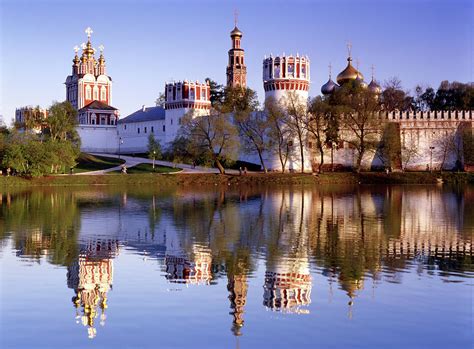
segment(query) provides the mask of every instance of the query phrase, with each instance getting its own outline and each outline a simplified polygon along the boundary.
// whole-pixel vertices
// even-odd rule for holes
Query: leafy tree
[[[209,84],[210,88],[210,98],[211,104],[214,108],[215,107],[222,104],[224,100],[224,87],[213,80],[209,78],[206,78],[206,82]]]
[[[160,107],[164,108],[165,106],[166,100],[165,93],[161,92],[155,101],[155,105],[158,107]]]
[[[239,146],[238,132],[235,126],[231,121],[229,115],[213,108],[212,108],[209,115],[199,116],[194,116],[193,113],[189,113],[182,118],[182,126],[179,132],[179,136],[189,139],[191,147],[201,154],[212,158],[220,173],[224,175],[225,171],[222,163],[236,158]]]
[[[398,123],[389,122],[384,123],[382,139],[379,144],[377,154],[378,158],[382,161],[383,164],[386,169],[392,169],[399,166],[401,159],[400,129]]]
[[[384,83],[384,90],[382,91],[381,100],[384,110],[391,112],[397,110],[402,111],[409,110],[412,106],[414,102],[412,97],[408,95],[409,94],[402,89],[401,81],[396,77],[392,77]]]
[[[153,169],[155,165],[154,161],[157,159],[160,159],[162,155],[162,151],[161,146],[159,141],[155,139],[154,133],[150,133],[148,137],[148,146],[147,144],[148,152],[148,157],[153,160]]]
[[[78,139],[77,132],[75,128],[77,124],[77,112],[74,108],[69,102],[65,101],[66,102],[55,102],[50,108],[49,114],[47,120],[47,132],[52,140],[65,140]]]

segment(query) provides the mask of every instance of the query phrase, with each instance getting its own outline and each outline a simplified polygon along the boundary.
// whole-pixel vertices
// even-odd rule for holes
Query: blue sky
[[[99,1],[46,1],[0,0],[0,113],[7,123],[13,118],[15,108],[26,105],[49,106],[53,100],[65,100],[64,80],[71,70],[73,47],[87,40],[83,30],[90,25],[94,31],[92,41],[94,46],[104,45],[108,73],[114,81],[113,105],[121,110],[122,118],[144,105],[152,105],[167,80],[204,80],[207,76],[224,84],[234,9],[238,9],[239,15],[238,25],[244,34],[242,45],[245,50],[249,87],[255,89],[262,101],[264,94],[262,83],[262,60],[265,54],[298,53],[310,56],[312,79],[310,95],[317,95],[328,76],[328,63],[332,63],[334,76],[345,67],[347,54],[346,43],[351,40],[354,59],[359,59],[361,72],[370,80],[370,65],[375,64],[377,80],[383,81],[393,76],[400,77],[405,89],[412,89],[419,83],[436,87],[441,80],[473,81],[473,41],[474,11],[473,2],[460,0],[432,1],[428,0],[328,1],[144,1],[139,0]]]

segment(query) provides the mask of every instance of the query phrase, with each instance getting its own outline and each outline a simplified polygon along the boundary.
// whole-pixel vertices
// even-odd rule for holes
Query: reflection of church
[[[166,255],[165,259],[166,273],[166,278],[171,282],[175,283],[198,284],[210,284],[212,277],[212,257],[210,249],[199,245],[195,245],[189,259],[185,253],[174,254]]]
[[[105,311],[107,308],[107,292],[112,289],[113,279],[113,258],[118,251],[118,245],[116,241],[112,240],[98,240],[89,242],[82,251],[77,261],[72,265],[68,267],[67,279],[68,287],[74,289],[76,295],[71,299],[76,309],[76,319],[82,323],[87,329],[89,338],[94,338],[96,334],[95,322],[100,313],[100,324],[104,327],[106,318]]]

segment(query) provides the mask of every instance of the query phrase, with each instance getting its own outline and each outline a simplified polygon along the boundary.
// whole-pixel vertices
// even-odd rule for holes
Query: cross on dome
[[[371,67],[372,81],[374,77],[374,72],[375,68],[373,64],[372,63]]]
[[[85,32],[88,37],[89,38],[90,38],[92,33],[93,33],[93,30],[89,27],[87,27],[85,31]]]
[[[104,49],[104,47],[102,44],[98,47],[100,51],[102,53]]]
[[[332,72],[332,65],[330,61],[328,66],[329,70],[329,78],[331,78]]]
[[[83,43],[82,42],[81,47],[84,51],[85,50],[87,46],[85,45],[87,44]]]
[[[352,43],[349,41],[348,43],[347,41],[348,56],[350,59],[351,57],[352,47]]]
[[[235,27],[237,27],[238,17],[238,11],[236,8],[234,11],[234,23]]]
[[[76,55],[79,50],[79,48],[77,45],[73,47],[74,53],[75,51]]]

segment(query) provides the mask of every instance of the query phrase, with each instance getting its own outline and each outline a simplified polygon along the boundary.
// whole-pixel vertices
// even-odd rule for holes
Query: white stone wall
[[[158,140],[163,147],[166,141],[166,126],[164,131],[162,126],[165,126],[165,120],[154,120],[150,121],[127,123],[120,123],[118,127],[119,136],[122,142],[120,148],[120,153],[140,153],[147,152],[148,144],[148,138],[151,133],[155,134],[155,139]]]
[[[90,125],[79,125],[76,129],[81,139],[81,151],[86,152],[112,153],[116,153],[118,149],[118,142],[119,138],[116,126]]]

